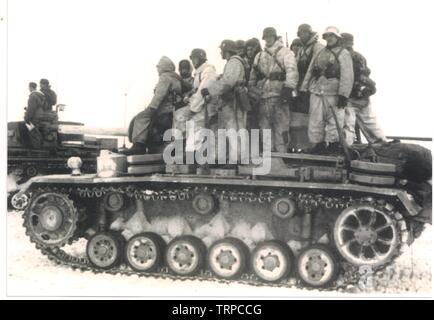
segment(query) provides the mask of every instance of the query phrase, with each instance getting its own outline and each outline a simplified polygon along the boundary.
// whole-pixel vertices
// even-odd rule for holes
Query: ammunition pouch
[[[268,78],[269,80],[280,81],[285,81],[286,77],[285,73],[281,72],[271,72]]]
[[[234,91],[235,91],[235,96],[239,105],[240,108],[245,112],[250,112],[252,109],[252,105],[251,105],[249,97],[247,88],[244,86],[237,86]]]
[[[261,90],[256,87],[250,87],[248,91],[248,95],[250,102],[251,105],[259,105],[262,95],[262,94]]]
[[[338,64],[336,68],[336,65],[334,64],[328,66],[326,66],[328,67],[324,70],[319,69],[321,68],[315,67],[313,68],[312,75],[315,79],[317,79],[322,76],[323,76],[328,79],[333,79],[331,78],[340,79],[340,69]]]

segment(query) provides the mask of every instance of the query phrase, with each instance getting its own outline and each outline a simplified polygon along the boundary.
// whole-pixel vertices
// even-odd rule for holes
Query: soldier
[[[320,51],[313,60],[308,69],[300,90],[305,92],[309,90],[310,94],[309,122],[308,127],[308,134],[310,142],[315,144],[311,151],[316,153],[325,151],[328,143],[329,151],[334,152],[340,150],[339,136],[336,125],[343,127],[344,115],[344,109],[347,105],[348,99],[352,90],[354,77],[352,59],[350,53],[340,45],[341,36],[337,28],[333,27],[327,27],[322,37],[327,41],[327,46]],[[334,110],[339,123],[336,124],[332,111]],[[331,110],[335,106],[338,108]]]
[[[187,101],[187,106],[177,110],[174,115],[175,119],[175,128],[185,132],[186,130],[186,122],[193,119],[195,126],[195,137],[200,138],[197,134],[200,130],[208,125],[205,121],[205,102],[201,92],[202,89],[211,85],[217,80],[217,75],[215,67],[207,62],[206,52],[202,49],[197,48],[192,50],[190,58],[195,69],[193,85],[193,93]],[[191,152],[200,148],[202,141],[198,139],[193,139],[193,137],[187,137],[186,151]],[[212,118],[216,113],[215,101],[211,101],[207,103],[208,111],[208,118]]]
[[[222,59],[227,61],[222,74],[217,81],[201,89],[201,95],[208,100],[208,96],[214,97],[218,97],[222,100],[218,112],[218,129],[234,130],[238,131],[246,128],[245,114],[247,110],[244,110],[245,105],[242,105],[237,97],[238,94],[246,84],[246,73],[244,61],[241,57],[237,55],[238,49],[236,43],[231,40],[224,40],[220,46]],[[230,136],[229,141],[230,154],[236,154],[239,161],[241,158],[240,149],[242,146],[238,144],[238,137]]]
[[[238,40],[236,41],[237,51],[237,55],[244,59],[246,56],[246,49],[245,44],[246,46],[246,41],[242,40]]]
[[[299,38],[295,38],[292,42],[290,46],[291,51],[293,51],[295,56],[296,57],[297,57],[299,50],[302,48],[303,44]]]
[[[345,109],[344,130],[347,144],[352,145],[356,138],[355,128],[356,122],[369,143],[375,143],[387,141],[383,132],[378,123],[375,115],[372,110],[370,103],[370,96],[376,93],[375,82],[369,78],[370,70],[367,66],[366,59],[360,53],[353,50],[354,36],[348,33],[342,33],[342,41],[343,45],[350,53],[353,60],[354,78],[354,84],[347,107]]]
[[[298,73],[294,53],[288,48],[284,47],[281,37],[277,37],[277,31],[270,27],[263,30],[263,40],[265,40],[265,49],[256,55],[249,79],[249,88],[262,90],[259,105],[259,123],[260,129],[271,129],[271,150],[279,152],[287,152],[289,141],[290,112],[288,107],[288,103],[291,105],[293,101],[293,94],[298,82]]]
[[[253,38],[248,40],[247,40],[245,45],[246,53],[246,57],[245,57],[248,63],[248,65],[247,76],[250,77],[251,68],[252,68],[254,61],[255,58],[258,53],[262,51],[261,45],[259,40],[257,38]]]
[[[30,147],[35,148],[40,148],[42,141],[42,136],[39,129],[40,122],[43,117],[44,109],[46,106],[46,98],[44,94],[37,90],[37,84],[33,82],[29,82],[29,90],[30,92],[27,105],[24,116],[25,126],[27,128],[27,132],[23,127],[23,130],[20,130],[23,134],[25,142],[30,144]]]
[[[153,126],[158,126],[161,132],[172,127],[172,119],[175,106],[176,96],[181,95],[181,79],[179,75],[175,73],[175,65],[168,57],[163,56],[157,64],[157,69],[159,76],[159,80],[154,90],[154,96],[146,109],[135,116],[130,124],[129,133],[129,139],[134,145],[129,149],[122,152],[127,155],[140,154],[145,154],[147,148],[150,144],[149,138],[152,122]]]
[[[311,26],[307,24],[301,24],[298,28],[297,35],[301,41],[302,45],[296,56],[297,62],[297,66],[299,74],[299,80],[297,89],[299,90],[304,79],[309,66],[312,60],[324,47],[325,46],[318,42],[318,34],[315,32],[313,32]],[[297,97],[295,106],[294,111],[298,112],[307,113],[309,112],[309,104],[310,96],[308,92],[300,92],[299,96]]]
[[[188,95],[191,91],[193,88],[193,83],[194,79],[192,75],[192,69],[193,69],[189,60],[184,59],[179,62],[178,69],[180,75],[182,79],[182,90],[183,94]]]
[[[41,79],[40,82],[40,91],[45,95],[46,101],[46,105],[44,109],[46,111],[53,111],[52,107],[56,105],[57,103],[57,97],[56,93],[52,90],[48,80],[46,79]]]
[[[248,129],[259,129],[258,116],[258,111],[261,94],[261,92],[259,89],[251,87],[249,89],[249,93],[250,101],[252,106],[252,110],[247,114],[246,124]],[[247,77],[247,81],[249,81],[250,76],[254,61],[257,54],[262,51],[262,48],[260,42],[257,38],[253,38],[246,41],[246,55],[245,59],[247,62],[247,69],[246,73]]]

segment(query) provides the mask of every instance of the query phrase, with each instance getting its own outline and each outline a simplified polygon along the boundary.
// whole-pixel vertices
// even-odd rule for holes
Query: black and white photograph
[[[2,257],[6,299],[118,298],[161,299],[289,299],[432,298],[432,98],[433,7],[429,1],[257,0],[248,1],[176,0],[145,1],[127,0],[1,0],[1,72],[3,179]]]

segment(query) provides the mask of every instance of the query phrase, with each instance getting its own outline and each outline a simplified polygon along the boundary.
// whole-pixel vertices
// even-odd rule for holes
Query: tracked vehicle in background
[[[44,111],[45,117],[41,125],[42,145],[38,148],[32,147],[28,135],[28,130],[25,126],[24,121],[8,122],[8,174],[15,183],[21,184],[38,175],[68,173],[70,170],[67,165],[67,159],[73,156],[77,156],[81,158],[83,162],[82,168],[83,172],[90,173],[96,172],[96,159],[101,149],[117,150],[117,139],[109,138],[97,138],[85,135],[83,131],[84,123],[59,121],[57,112],[64,109],[64,105],[58,105],[55,111]],[[22,209],[27,203],[27,199],[23,198],[19,199],[13,197],[16,191],[12,189],[7,201],[16,209]]]
[[[24,214],[24,227],[29,238],[41,252],[57,263],[67,265],[75,269],[176,279],[216,279],[257,285],[290,286],[299,284],[318,288],[323,287],[338,288],[359,280],[359,268],[381,269],[391,263],[421,232],[423,224],[431,220],[429,202],[431,187],[426,181],[431,178],[431,152],[421,147],[394,143],[381,146],[356,146],[354,159],[348,159],[341,155],[319,155],[296,153],[272,154],[271,172],[256,177],[253,165],[241,165],[231,168],[216,166],[203,169],[190,165],[164,164],[162,153],[127,157],[116,154],[104,153],[98,159],[98,173],[84,174],[79,172],[81,160],[77,158],[70,159],[73,175],[55,175],[35,177],[28,181],[22,191],[31,195],[30,203]],[[391,154],[397,148],[415,150],[421,159],[412,162],[402,158],[388,159],[379,150]],[[411,172],[415,165],[421,174],[413,180],[406,170]],[[429,167],[420,166],[420,160],[429,162]],[[78,249],[70,250],[70,245],[82,247]],[[294,125],[291,130],[304,131]]]

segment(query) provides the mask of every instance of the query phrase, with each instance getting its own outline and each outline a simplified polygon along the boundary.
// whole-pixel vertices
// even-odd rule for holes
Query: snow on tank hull
[[[31,194],[31,201],[24,215],[24,226],[29,237],[43,253],[58,262],[74,268],[97,271],[106,270],[112,273],[131,274],[179,279],[216,279],[246,283],[283,286],[302,285],[313,287],[343,287],[358,281],[360,277],[359,268],[382,269],[393,261],[405,245],[409,244],[423,225],[421,217],[422,207],[408,191],[401,187],[391,166],[370,165],[355,162],[347,167],[341,157],[288,154],[274,154],[272,172],[266,176],[253,176],[249,166],[239,166],[235,169],[214,168],[196,171],[190,166],[166,166],[159,161],[159,156],[143,156],[139,162],[129,157],[127,172],[118,176],[102,178],[95,174],[77,176],[65,175],[36,177],[31,179],[22,191]],[[86,248],[82,248],[82,253],[74,256],[66,253],[62,248],[81,238],[87,239]]]

